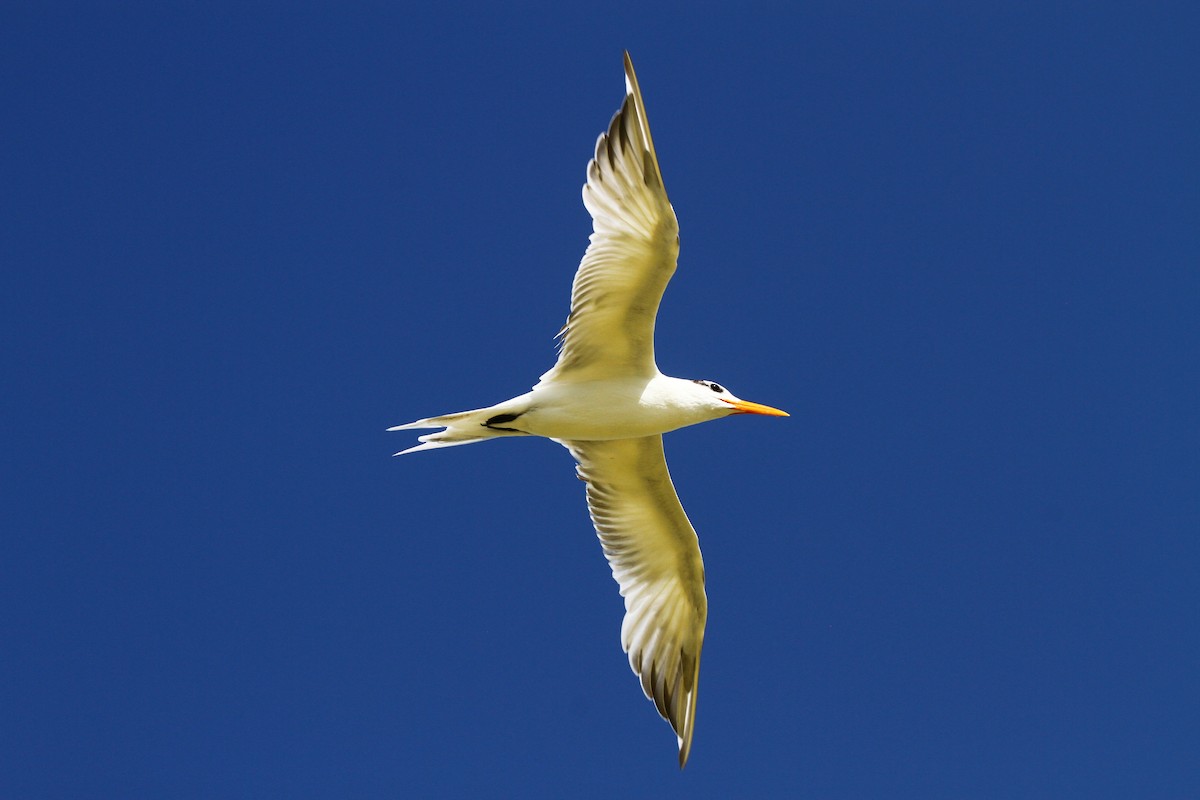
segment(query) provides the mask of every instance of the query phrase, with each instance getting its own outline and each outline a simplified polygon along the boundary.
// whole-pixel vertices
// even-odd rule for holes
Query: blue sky
[[[725,7],[645,5],[414,10],[391,5],[27,4],[0,10],[3,126],[0,261],[3,557],[0,561],[0,794],[6,797],[683,797],[944,798],[1185,797],[1200,791],[1200,315],[1199,14],[1191,4],[819,4]],[[621,49],[633,54],[682,238],[681,264],[659,315],[658,362],[668,374],[719,380],[741,396],[790,410],[789,420],[737,418],[668,435],[667,458],[705,553],[710,604],[694,751],[680,774],[673,736],[643,697],[618,645],[622,603],[594,538],[568,453],[546,441],[512,440],[391,459],[413,439],[386,426],[495,402],[526,390],[547,366],[590,225],[578,195],[594,140],[622,100]]]

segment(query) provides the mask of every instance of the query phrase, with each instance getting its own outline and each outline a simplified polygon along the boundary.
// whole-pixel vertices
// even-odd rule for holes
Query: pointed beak
[[[733,407],[735,414],[752,414],[787,417],[790,416],[787,412],[765,405],[743,400],[734,400],[722,398],[722,401]]]

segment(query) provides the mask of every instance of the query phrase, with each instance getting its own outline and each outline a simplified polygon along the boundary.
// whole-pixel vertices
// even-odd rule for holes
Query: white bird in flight
[[[716,382],[665,377],[657,368],[653,348],[655,318],[664,289],[675,270],[679,247],[677,219],[666,194],[632,60],[624,53],[626,97],[605,133],[599,135],[581,195],[595,227],[574,279],[569,316],[561,331],[558,361],[529,392],[487,408],[423,419],[388,430],[445,428],[419,437],[420,444],[396,454],[473,443],[499,437],[531,435],[550,438],[566,447],[578,463],[577,474],[585,483],[590,515],[626,605],[620,640],[644,692],[677,733],[680,768],[686,764],[693,740],[699,665],[707,613],[703,566],[697,536],[678,499],[665,462],[662,433],[734,414],[789,416],[779,409],[739,399]]]

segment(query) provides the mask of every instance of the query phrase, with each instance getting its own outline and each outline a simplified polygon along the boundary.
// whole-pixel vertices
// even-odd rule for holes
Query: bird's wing
[[[699,665],[707,612],[703,565],[697,537],[679,501],[667,469],[661,435],[640,438],[598,441],[562,441],[578,463],[578,476],[587,483],[586,494],[591,517],[625,603],[626,612],[621,631],[622,644],[646,694],[677,733],[681,768],[687,762],[694,728]]]
[[[605,132],[599,136],[583,190],[583,201],[593,220],[594,231],[574,279],[569,317],[560,333],[561,349],[557,363],[540,380],[589,380],[629,376],[651,376],[657,372],[653,348],[654,324],[662,294],[675,269],[679,246],[677,219],[667,198],[642,99],[630,57],[625,53],[626,98]]]

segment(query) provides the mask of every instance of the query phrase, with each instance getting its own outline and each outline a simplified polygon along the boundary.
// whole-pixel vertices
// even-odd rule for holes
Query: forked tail
[[[424,450],[469,444],[499,437],[529,435],[524,432],[505,426],[520,415],[506,411],[502,405],[422,419],[411,423],[396,426],[386,429],[392,431],[412,429],[445,428],[444,430],[418,436],[419,444],[396,453],[398,455]]]

